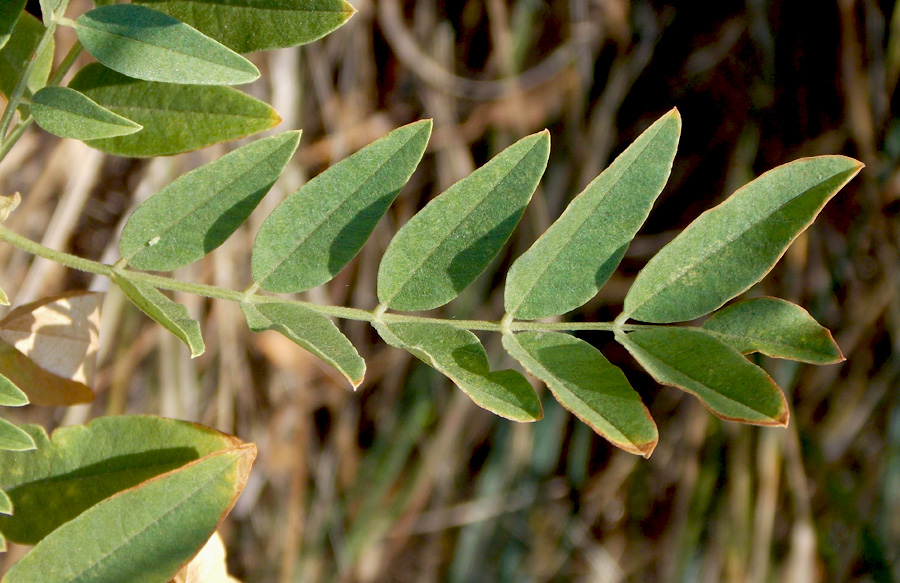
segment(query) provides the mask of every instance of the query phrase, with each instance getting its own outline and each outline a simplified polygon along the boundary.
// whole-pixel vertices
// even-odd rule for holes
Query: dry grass
[[[207,259],[175,274],[180,278],[242,289],[249,283],[249,250],[258,224],[279,200],[317,172],[395,127],[418,118],[434,117],[436,132],[422,165],[359,257],[332,282],[307,294],[313,301],[373,308],[375,268],[393,232],[430,198],[523,134],[549,127],[553,142],[550,166],[506,256],[447,310],[453,316],[495,319],[502,315],[501,274],[577,192],[649,123],[674,105],[683,112],[684,134],[670,184],[612,282],[574,318],[607,321],[617,314],[631,278],[651,255],[694,217],[758,173],[801,156],[828,153],[853,154],[868,165],[753,293],[798,301],[834,333],[848,361],[820,368],[769,361],[763,363],[790,397],[792,417],[788,430],[757,429],[721,422],[674,389],[656,387],[605,334],[587,337],[624,369],[660,424],[660,445],[649,462],[618,452],[547,399],[545,420],[527,427],[500,420],[476,408],[445,380],[381,343],[365,325],[342,325],[369,363],[368,379],[357,394],[312,357],[273,333],[249,334],[236,305],[178,296],[202,322],[208,351],[198,360],[110,289],[103,316],[103,351],[95,404],[66,410],[28,409],[21,418],[52,426],[117,413],[153,413],[206,423],[258,443],[260,454],[247,489],[225,527],[233,572],[247,582],[722,581],[732,582],[893,581],[900,577],[900,362],[894,353],[900,330],[900,221],[900,122],[892,118],[900,60],[900,21],[891,2],[841,0],[816,6],[817,25],[801,2],[682,3],[677,8],[635,0],[409,2],[356,0],[357,15],[342,29],[314,45],[254,56],[265,75],[250,91],[274,104],[285,120],[280,129],[304,128],[302,145],[291,166],[247,226]],[[146,162],[102,156],[75,142],[58,141],[34,129],[0,167],[0,190],[23,192],[24,203],[7,224],[20,233],[92,258],[114,259],[119,225],[132,207],[173,178],[234,146]],[[4,288],[17,304],[64,288],[109,288],[109,284],[0,248]],[[495,365],[503,364],[497,338],[484,337]]]

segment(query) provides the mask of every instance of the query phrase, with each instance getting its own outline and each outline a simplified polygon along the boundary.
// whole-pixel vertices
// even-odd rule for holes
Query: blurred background
[[[900,117],[895,118],[900,60],[900,12],[890,0],[660,2],[641,0],[350,0],[359,12],[335,34],[305,47],[252,55],[264,77],[246,90],[274,105],[285,121],[276,130],[303,128],[301,146],[291,165],[246,226],[209,258],[177,272],[175,277],[238,289],[248,286],[252,237],[271,208],[308,179],[391,129],[417,119],[433,117],[436,129],[423,162],[360,255],[333,282],[303,295],[308,300],[372,309],[378,263],[394,231],[431,198],[525,134],[550,128],[553,147],[547,172],[515,236],[491,269],[442,313],[446,316],[498,320],[502,315],[502,286],[507,268],[560,213],[567,203],[649,124],[674,106],[684,117],[683,135],[669,184],[610,284],[570,319],[607,322],[617,315],[632,278],[655,252],[702,212],[763,171],[803,156],[842,153],[862,160],[867,168],[834,199],[767,278],[747,293],[781,297],[800,304],[834,333],[847,362],[821,367],[759,359],[787,394],[792,418],[788,429],[759,429],[721,421],[679,390],[657,386],[607,334],[582,335],[623,369],[659,423],[660,443],[649,461],[617,450],[565,412],[541,386],[546,417],[536,424],[516,425],[478,409],[443,377],[380,341],[367,324],[340,323],[369,364],[365,384],[354,394],[334,372],[276,333],[250,334],[236,305],[175,294],[202,323],[208,352],[191,362],[188,350],[110,289],[104,307],[96,402],[68,409],[28,409],[12,419],[57,426],[108,414],[149,413],[202,422],[256,443],[260,453],[246,490],[223,527],[232,574],[247,582],[564,582],[698,581],[709,582],[900,581],[900,359],[893,353],[900,336],[900,169]],[[233,143],[171,158],[135,160],[107,156],[32,128],[0,167],[2,192],[22,191],[24,204],[6,221],[13,231],[93,259],[117,259],[117,232],[135,205],[179,175],[240,145]],[[65,289],[109,289],[108,284],[1,247],[2,285],[16,305]],[[494,368],[513,366],[495,335],[483,335]],[[0,571],[23,553],[16,547],[0,560]],[[73,0],[70,15],[89,9],[87,0]]]

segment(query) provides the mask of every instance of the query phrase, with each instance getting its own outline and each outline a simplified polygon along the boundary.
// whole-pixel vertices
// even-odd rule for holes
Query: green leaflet
[[[0,451],[23,451],[32,450],[36,447],[34,442],[30,435],[22,429],[0,417]]]
[[[661,327],[636,330],[627,334],[617,331],[616,338],[659,383],[677,387],[696,396],[714,414],[724,419],[759,425],[787,426],[789,413],[785,397],[772,379],[759,367],[751,363],[738,352],[720,341],[711,334],[700,329],[677,327]]]
[[[12,381],[2,374],[0,374],[0,406],[17,407],[23,406],[28,404],[29,400],[26,394],[17,387]]]
[[[26,95],[30,94],[43,87],[47,80],[51,69],[54,49],[54,43],[52,38],[40,55],[34,56],[45,30],[40,21],[26,12],[21,12],[13,28],[9,40],[0,51],[0,93],[7,98],[10,96],[33,56],[36,62],[28,81]]]
[[[215,452],[231,450],[241,445],[240,440],[197,424],[149,416],[109,416],[99,418],[84,426],[73,426],[57,429],[49,438],[40,426],[30,425],[24,426],[39,447],[28,453],[0,453],[0,488],[8,492],[16,512],[12,517],[0,516],[0,531],[10,540],[26,544],[35,544],[61,525],[113,494],[129,489],[151,478],[180,467]]]
[[[43,87],[32,98],[32,113],[37,124],[45,130],[60,137],[84,140],[104,138],[131,134],[141,130],[141,126],[99,105],[84,95],[75,90],[63,87]]]
[[[80,91],[102,106],[143,126],[142,131],[127,136],[87,141],[88,145],[109,153],[123,156],[144,157],[176,154],[205,147],[215,143],[232,140],[266,130],[280,123],[278,115],[269,105],[229,87],[167,84],[132,79],[111,70],[98,63],[93,63],[81,68],[69,84],[70,88]]]
[[[171,15],[240,53],[295,46],[308,43],[318,39],[339,27],[355,13],[354,8],[343,0],[231,0],[227,2],[220,0],[135,0],[133,4],[139,4]]]
[[[377,293],[379,301],[392,309],[408,311],[426,310],[438,307],[452,300],[480,275],[501,249],[518,223],[545,169],[549,154],[549,133],[545,131],[522,139],[506,149],[480,168],[431,201],[395,234],[381,262],[377,279]]]
[[[658,430],[649,412],[620,369],[613,365],[593,346],[568,334],[548,332],[523,332],[515,334],[503,333],[503,347],[531,373],[544,382],[563,406],[610,442],[628,452],[649,457],[658,442]]]
[[[6,0],[0,4],[0,50],[4,47],[10,38],[11,34],[16,23],[26,4],[27,0]]]
[[[190,317],[186,308],[170,299],[157,289],[149,285],[133,279],[129,279],[127,272],[119,272],[114,279],[115,283],[136,306],[153,320],[160,324],[184,342],[190,349],[192,358],[199,356],[206,350],[198,322]]]
[[[769,356],[800,361],[815,364],[833,364],[844,360],[839,348],[828,330],[820,325],[803,308],[781,299],[766,297],[738,302],[715,313],[701,327],[715,335],[722,341],[742,353],[760,352]]]
[[[568,205],[561,217],[510,267],[505,290],[505,310],[513,317],[527,320],[559,315],[579,307],[595,296],[617,267],[628,245],[644,222],[668,178],[677,148],[681,129],[681,116],[673,109],[648,128],[602,173]]]
[[[270,291],[288,293],[306,290],[331,280],[359,251],[384,213],[409,179],[422,157],[431,132],[432,120],[424,120],[397,129],[323,172],[283,201],[264,222],[257,235],[252,254],[252,271],[254,280],[263,288]]]
[[[259,77],[259,71],[252,63],[230,49],[172,16],[138,5],[116,4],[97,8],[81,15],[75,22],[75,29],[81,43],[100,62],[109,68],[130,77],[157,82],[210,85],[232,85],[252,82]]]
[[[257,332],[268,330],[275,330],[316,356],[340,372],[356,389],[365,377],[365,363],[349,340],[342,334],[334,323],[325,316],[296,304],[273,302],[261,302],[254,304],[242,303],[241,306],[251,330]]]
[[[718,206],[705,212],[653,257],[639,274],[625,298],[623,316],[646,322],[665,323],[690,320],[710,313],[760,280],[780,258],[793,240],[808,227],[822,208],[862,167],[861,162],[841,156],[822,156],[801,159],[769,171],[740,189]]]
[[[219,246],[243,224],[281,174],[297,147],[300,137],[300,131],[292,131],[255,141],[180,177],[142,203],[129,218],[123,230],[120,241],[120,253],[132,265],[141,269],[169,271],[194,262]]]
[[[93,583],[159,583],[168,581],[207,541],[220,521],[228,512],[243,488],[256,452],[255,447],[249,444],[212,454],[124,491],[97,504],[58,528],[41,541],[7,573],[2,583],[72,583],[89,581]]]
[[[404,349],[448,377],[479,406],[501,417],[522,422],[536,421],[543,416],[540,401],[534,389],[522,375],[515,370],[490,371],[486,352],[478,339],[472,332],[441,323],[426,323],[399,322],[390,324],[380,323],[372,324],[387,344]]]
[[[11,515],[13,508],[12,502],[6,493],[6,492],[0,489],[0,514]],[[0,539],[5,540],[0,533]]]

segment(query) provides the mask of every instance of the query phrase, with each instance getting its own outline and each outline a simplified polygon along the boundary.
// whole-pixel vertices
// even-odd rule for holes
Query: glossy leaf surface
[[[794,360],[815,364],[834,364],[844,359],[830,332],[815,321],[806,310],[792,303],[776,298],[765,297],[748,300],[731,305],[713,314],[702,326],[706,330],[713,333],[721,340],[744,354],[758,352],[774,357]]]
[[[170,299],[157,289],[142,282],[129,278],[126,274],[120,273],[115,277],[114,282],[133,303],[148,316],[171,332],[189,347],[192,358],[199,356],[205,351],[205,346],[198,321],[191,318],[186,307]]]
[[[0,451],[20,452],[34,449],[35,445],[34,441],[30,435],[22,429],[0,417]]]
[[[29,402],[27,395],[23,392],[9,379],[0,373],[0,406],[17,407],[27,405]]]
[[[637,277],[625,299],[624,313],[634,320],[658,323],[687,321],[710,313],[760,280],[771,269],[794,239],[808,227],[823,207],[862,167],[861,162],[841,156],[822,156],[797,160],[769,171],[740,189],[718,206],[705,212],[650,260]]]
[[[4,47],[9,39],[16,22],[24,9],[27,0],[6,0],[0,4],[0,50]]]
[[[527,320],[559,315],[579,307],[596,295],[615,270],[630,242],[646,219],[654,202],[662,190],[669,176],[680,136],[681,120],[677,110],[671,110],[645,131],[569,204],[565,211],[531,247],[514,262],[508,273],[505,291],[505,310],[514,317]]]
[[[338,370],[356,389],[362,381],[365,373],[365,363],[349,340],[342,334],[334,323],[323,315],[295,304],[271,302],[261,302],[256,304],[241,303],[249,328],[255,332],[275,330]]]
[[[694,395],[714,414],[724,419],[759,425],[787,426],[789,413],[785,398],[778,386],[761,368],[751,363],[737,351],[701,329],[676,327],[660,327],[633,331],[627,334],[616,332],[616,338],[659,383],[677,387]]]
[[[139,4],[171,15],[240,53],[296,46],[317,40],[342,25],[355,11],[352,6],[343,0],[231,0],[227,2],[220,0],[135,0],[134,4]]]
[[[98,63],[92,63],[79,70],[68,87],[80,91],[102,106],[143,126],[144,130],[127,136],[87,141],[88,145],[108,153],[124,156],[141,157],[168,155],[199,149],[220,142],[232,140],[267,130],[281,121],[278,115],[270,106],[230,87],[168,84],[132,79],[109,69]]]
[[[545,131],[526,137],[507,148],[483,166],[431,201],[396,233],[383,258],[378,272],[377,291],[379,301],[392,309],[408,311],[426,310],[438,307],[452,300],[480,275],[501,249],[518,223],[545,169],[549,153],[549,133]]]
[[[400,322],[388,324],[373,324],[381,336],[390,345],[404,349],[449,378],[479,406],[499,416],[516,421],[525,422],[539,420],[542,416],[542,408],[535,390],[521,374],[514,370],[490,371],[486,352],[478,339],[472,332],[441,323],[425,323]]]
[[[131,134],[141,130],[141,126],[99,105],[81,93],[65,87],[46,87],[36,92],[32,99],[32,113],[37,124],[45,130],[60,137],[84,140],[104,138]]]
[[[219,246],[243,224],[281,174],[299,144],[300,132],[292,131],[255,141],[180,177],[142,203],[127,220],[120,239],[120,253],[133,266],[142,269],[164,271],[174,270],[198,260]]]
[[[243,57],[188,25],[169,15],[138,5],[116,4],[100,7],[82,14],[74,24],[80,42],[101,64],[127,76],[148,81],[189,84],[226,85],[249,83],[260,77],[257,68]]]
[[[359,251],[380,219],[409,179],[422,157],[431,132],[432,122],[427,120],[401,127],[326,170],[287,198],[273,211],[260,228],[253,248],[252,267],[253,278],[265,289],[276,292],[290,293],[306,290],[331,280]]]
[[[613,365],[593,346],[568,334],[545,332],[523,332],[503,335],[503,347],[530,373],[544,382],[563,406],[610,442],[628,452],[649,457],[658,442],[658,430],[649,412],[620,369]]]
[[[170,580],[199,550],[215,530],[218,523],[230,510],[244,486],[256,451],[250,444],[212,454],[122,492],[97,504],[52,532],[14,566],[3,579],[3,583],[21,583],[39,581],[46,583],[70,583],[89,581],[93,583],[162,583]],[[78,553],[72,553],[72,541],[78,541]]]
[[[0,487],[8,493],[16,509],[13,517],[0,517],[0,531],[11,540],[25,544],[35,544],[55,529],[102,500],[156,476],[180,467],[215,452],[232,450],[242,445],[240,440],[203,426],[187,422],[148,416],[109,416],[99,418],[84,426],[71,426],[58,429],[49,438],[41,427],[34,425],[25,426],[39,448],[26,454],[0,453],[0,464],[5,470],[0,476]]]
[[[0,93],[6,97],[10,96],[33,56],[37,61],[28,81],[26,95],[34,92],[43,87],[48,78],[52,64],[54,43],[52,39],[40,55],[35,55],[45,29],[39,20],[25,12],[21,12],[12,30],[9,40],[0,51]]]

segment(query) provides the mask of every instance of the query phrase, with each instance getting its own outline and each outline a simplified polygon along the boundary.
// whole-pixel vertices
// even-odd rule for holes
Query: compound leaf
[[[256,238],[252,256],[252,274],[261,287],[270,291],[287,293],[303,291],[331,280],[359,251],[384,213],[392,203],[421,160],[431,132],[432,121],[424,120],[397,129],[320,174],[282,202],[263,223]]]
[[[503,345],[509,354],[524,366],[527,371],[544,382],[562,405],[610,442],[628,452],[649,457],[658,442],[658,430],[649,412],[620,369],[613,365],[593,346],[568,334],[548,332],[523,332],[515,334],[503,334]]]
[[[723,419],[758,425],[787,426],[789,413],[785,398],[778,386],[761,368],[751,363],[738,352],[701,328],[660,327],[636,330],[627,334],[617,331],[616,338],[659,383],[677,387],[696,396],[713,413]]]
[[[74,583],[79,580],[97,583],[151,583],[168,581],[195,555],[214,532],[218,523],[230,510],[243,488],[257,450],[251,443],[213,453],[119,493],[95,505],[53,531],[11,568],[3,579],[3,583],[20,583],[36,581],[47,583]],[[72,550],[77,543],[78,553]]]
[[[36,61],[27,83],[26,95],[35,92],[46,84],[51,69],[54,49],[54,43],[51,38],[39,55],[35,55],[45,30],[40,21],[26,12],[21,11],[15,23],[8,41],[0,51],[0,93],[7,98],[11,95],[32,58]]]
[[[299,144],[300,131],[292,131],[255,141],[180,177],[142,203],[127,221],[120,239],[120,253],[130,264],[141,269],[165,271],[177,269],[199,259],[222,244],[250,215],[281,174]]]
[[[0,451],[11,451],[18,452],[32,450],[36,447],[34,440],[27,432],[2,418],[0,418]]]
[[[251,330],[257,332],[268,330],[275,330],[338,370],[356,389],[362,381],[365,373],[365,363],[349,340],[342,334],[334,323],[325,316],[296,304],[276,302],[261,302],[256,304],[242,303],[241,306]]]
[[[625,298],[624,315],[644,322],[665,323],[690,320],[710,313],[757,282],[771,269],[794,239],[808,227],[823,207],[863,167],[859,161],[841,156],[821,156],[801,159],[771,170],[743,187],[718,206],[705,212],[653,257],[639,274]]]
[[[508,314],[520,319],[533,319],[559,315],[579,307],[593,297],[616,269],[628,245],[644,222],[668,178],[677,148],[681,127],[681,116],[673,109],[649,127],[603,172],[580,194],[573,200],[559,218],[509,269],[505,291],[505,308]]]
[[[141,6],[126,4],[115,4],[94,9],[81,15],[75,22],[75,30],[81,43],[100,62],[111,69],[130,77],[156,82],[212,85],[226,85],[250,83],[259,77],[259,71],[252,63],[230,49],[170,15]]]
[[[68,86],[86,95],[98,104],[143,126],[143,130],[132,135],[88,141],[88,145],[108,153],[124,156],[141,157],[168,155],[199,149],[220,142],[232,140],[269,129],[281,121],[276,112],[267,104],[230,87],[168,84],[132,79],[109,69],[98,63],[93,63],[81,68]]]
[[[479,406],[499,416],[516,421],[527,422],[540,419],[543,413],[540,401],[534,389],[521,374],[514,370],[490,371],[486,352],[478,339],[472,332],[442,323],[397,322],[388,324],[382,323],[373,324],[380,335],[390,345],[404,349],[449,378]]]
[[[27,395],[20,389],[9,379],[0,373],[0,406],[17,407],[27,405],[29,402]]]
[[[759,352],[772,357],[795,360],[815,364],[833,364],[844,360],[839,348],[828,330],[817,323],[809,313],[799,306],[778,298],[764,297],[738,302],[715,313],[701,326],[741,353]]]
[[[14,27],[19,17],[22,13],[26,4],[27,0],[7,0],[0,4],[0,50],[4,47],[10,38]]]
[[[205,351],[205,344],[203,340],[199,323],[190,317],[186,307],[170,299],[156,288],[131,278],[126,272],[119,272],[113,281],[134,304],[149,317],[167,329],[186,344],[190,348],[192,358],[199,356]]]
[[[24,426],[38,447],[27,453],[0,453],[0,465],[5,469],[0,476],[0,488],[7,492],[15,508],[15,515],[0,517],[0,531],[10,540],[26,544],[35,544],[61,525],[108,497],[215,452],[234,450],[243,444],[238,439],[197,424],[150,416],[109,416],[99,418],[83,426],[71,426],[58,429],[50,437],[37,425]]]
[[[393,309],[406,311],[427,310],[441,306],[452,300],[480,275],[501,249],[518,223],[546,167],[550,147],[549,133],[545,131],[522,139],[506,149],[480,168],[431,201],[395,234],[382,260],[377,277],[377,293],[380,302]]]
[[[32,98],[32,113],[37,124],[45,130],[60,137],[84,140],[104,138],[131,134],[141,130],[141,126],[99,105],[86,96],[72,89],[61,87],[43,87]]]
[[[240,53],[296,46],[314,41],[337,29],[355,13],[354,8],[344,0],[233,0],[226,2],[219,0],[135,0],[134,4],[140,4],[171,15]]]

